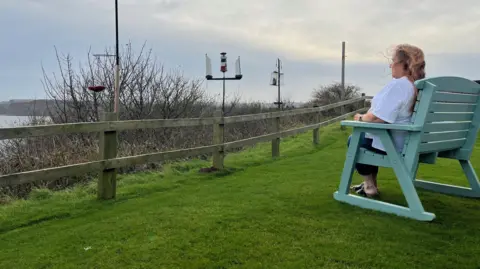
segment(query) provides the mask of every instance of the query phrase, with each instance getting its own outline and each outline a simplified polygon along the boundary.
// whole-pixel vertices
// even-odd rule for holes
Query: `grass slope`
[[[202,175],[195,172],[209,163],[198,161],[172,165],[164,171],[123,176],[120,181],[117,201],[96,202],[94,184],[56,193],[41,190],[35,191],[29,201],[17,201],[0,209],[0,268],[275,268],[480,268],[480,217],[478,200],[465,199],[420,191],[420,195],[426,209],[437,214],[437,219],[431,223],[419,222],[349,206],[335,201],[332,196],[337,187],[345,155],[345,142],[350,130],[341,131],[337,125],[322,129],[321,146],[311,146],[311,133],[284,140],[281,146],[282,158],[271,160],[269,143],[227,157],[226,161],[229,171],[214,175]],[[467,185],[457,162],[442,159],[439,164],[420,166],[419,177]],[[381,169],[379,182],[384,200],[405,203],[391,169]],[[473,161],[479,170],[479,143]]]

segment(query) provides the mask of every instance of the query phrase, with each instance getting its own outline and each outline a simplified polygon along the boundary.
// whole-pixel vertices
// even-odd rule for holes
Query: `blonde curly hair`
[[[413,45],[407,44],[400,44],[395,47],[393,54],[394,58],[396,59],[396,63],[404,65],[403,67],[407,74],[408,79],[413,83],[417,80],[423,79],[426,75],[425,70],[426,65],[423,51],[419,48]],[[419,89],[415,88],[415,93],[414,100],[416,100],[418,94],[418,90]],[[413,111],[415,105],[414,101],[410,110]]]

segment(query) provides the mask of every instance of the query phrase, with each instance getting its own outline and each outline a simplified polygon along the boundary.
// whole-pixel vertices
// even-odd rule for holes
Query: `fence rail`
[[[6,128],[0,128],[0,140],[41,136],[75,133],[90,133],[108,131],[119,131],[141,129],[153,129],[175,127],[186,127],[212,125],[220,120],[220,117],[214,117],[210,118],[196,118],[174,119],[159,119],[139,120],[88,122],[45,125]],[[324,106],[312,108],[307,108],[284,111],[279,111],[263,113],[244,115],[225,117],[223,119],[224,124],[270,119],[278,117],[284,117],[325,111],[331,109],[359,102],[369,97],[361,97]]]
[[[341,120],[366,110],[366,107],[322,122],[284,131],[275,130],[269,134],[225,143],[223,139],[224,124],[270,119],[277,119],[283,117],[319,112],[356,103],[370,99],[369,95],[362,97],[314,108],[309,108],[227,117],[221,117],[184,119],[116,121],[116,113],[106,113],[102,122],[62,124],[37,126],[6,128],[0,129],[0,140],[72,133],[83,133],[96,132],[100,133],[100,160],[63,166],[10,174],[0,176],[0,187],[16,185],[47,180],[53,180],[63,177],[79,175],[99,170],[100,174],[98,185],[98,199],[110,199],[115,197],[116,191],[116,169],[151,162],[158,162],[213,153],[213,167],[223,169],[223,161],[225,152],[233,149],[256,144],[260,142],[272,141],[272,155],[275,156],[274,151],[278,156],[279,150],[278,146],[280,138],[286,137],[313,130],[313,142],[318,144],[318,128]],[[212,125],[214,133],[212,145],[200,147],[122,157],[117,157],[117,132],[124,130],[198,126],[205,126]]]

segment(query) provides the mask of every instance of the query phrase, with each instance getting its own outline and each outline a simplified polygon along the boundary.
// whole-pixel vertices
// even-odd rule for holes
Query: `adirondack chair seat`
[[[381,167],[389,167],[389,161],[387,156],[382,154],[377,153],[364,148],[360,148],[357,158],[357,163],[380,166]]]
[[[435,77],[421,80],[414,82],[419,92],[413,115],[411,124],[389,124],[352,121],[342,121],[340,125],[353,127],[353,132],[349,144],[338,190],[333,194],[336,200],[361,207],[423,221],[430,221],[436,218],[435,214],[425,211],[415,188],[421,188],[445,194],[476,198],[480,198],[480,182],[471,164],[470,159],[480,126],[480,85],[470,80],[459,77]],[[349,193],[354,168],[357,163],[393,168],[398,181],[405,196],[408,206],[401,206]],[[438,158],[445,158],[458,160],[469,183],[469,188],[421,180],[416,178],[419,163],[434,164]],[[360,141],[363,133],[373,133],[380,138],[385,148],[386,155],[376,153],[360,146]],[[408,132],[403,151],[397,152],[390,134],[391,130],[403,130]]]
[[[357,154],[358,154],[356,162],[362,164],[375,165],[381,167],[386,167],[390,169],[391,165],[387,155],[379,154],[364,148],[360,148]],[[434,154],[428,153],[419,155],[419,163],[430,164],[435,164],[439,154],[433,153]],[[401,158],[404,158],[403,154]],[[444,154],[439,156],[445,156]]]

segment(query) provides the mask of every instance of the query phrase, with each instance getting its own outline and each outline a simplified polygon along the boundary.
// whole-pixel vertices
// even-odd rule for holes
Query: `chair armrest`
[[[395,124],[377,123],[363,122],[359,121],[343,120],[345,121],[341,121],[341,125],[344,126],[359,127],[363,128],[380,129],[400,130],[407,131],[420,131],[422,130],[422,126],[410,124]]]

